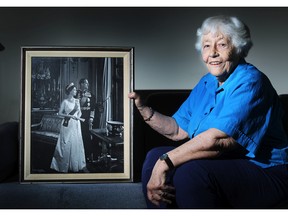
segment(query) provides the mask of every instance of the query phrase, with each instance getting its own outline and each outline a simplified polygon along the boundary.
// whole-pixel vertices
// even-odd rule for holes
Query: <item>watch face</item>
[[[160,160],[165,160],[167,158],[167,154],[164,154],[160,156]]]

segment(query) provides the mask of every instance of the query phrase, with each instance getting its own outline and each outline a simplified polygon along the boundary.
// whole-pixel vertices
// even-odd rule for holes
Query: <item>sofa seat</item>
[[[34,124],[31,125],[31,156],[32,164],[31,168],[33,172],[45,172],[50,171],[50,164],[57,142],[60,132],[61,125],[62,123],[63,117],[59,116],[56,114],[45,114],[41,119],[40,123]]]
[[[47,183],[35,184],[20,184],[16,182],[5,182],[0,184],[0,208],[5,209],[145,209],[146,206],[140,183],[109,183],[87,184],[83,183],[73,184],[67,184],[55,183],[51,184]]]
[[[33,141],[45,142],[46,143],[52,144],[56,144],[57,140],[59,136],[61,126],[63,118],[64,117],[59,116],[56,114],[44,114],[42,118],[40,123],[31,125],[31,136]]]
[[[73,183],[66,184],[48,183],[20,184],[18,180],[19,170],[19,140],[17,134],[19,130],[19,122],[11,122],[0,124],[0,183],[0,208],[9,209],[56,209],[80,208],[93,209],[141,209],[146,207],[140,181],[142,164],[148,151],[155,146],[171,144],[172,145],[178,145],[179,143],[172,142],[164,137],[154,132],[143,120],[136,108],[133,114],[133,172],[134,182],[128,183],[89,183],[85,184]],[[167,115],[172,115],[183,101],[187,98],[190,92],[189,90],[142,90],[138,92],[146,99],[147,104],[156,110]],[[39,141],[44,141],[49,143],[56,138],[41,132],[41,123],[31,131]],[[286,114],[283,120],[284,126],[288,135],[288,94],[280,96]],[[42,118],[42,131],[50,131],[56,129],[55,125],[51,129],[45,128],[44,122],[59,117],[53,115]],[[43,156],[51,157],[53,148],[51,147],[51,153],[46,150],[39,154],[39,163],[43,160]],[[274,207],[276,209],[288,209],[288,200]],[[62,121],[54,120],[58,122],[59,129]],[[47,127],[52,125],[47,123]],[[55,131],[53,133],[57,134],[59,132]],[[44,138],[47,138],[47,142]]]

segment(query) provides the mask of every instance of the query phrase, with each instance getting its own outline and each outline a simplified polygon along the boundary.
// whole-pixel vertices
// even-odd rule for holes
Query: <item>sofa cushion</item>
[[[59,135],[63,117],[56,115],[45,114],[42,118],[41,122],[40,123],[40,128],[35,130],[36,126],[32,126],[32,129],[31,134],[34,140],[38,140],[50,143],[55,144],[55,140],[57,140]]]
[[[2,182],[11,177],[17,174],[18,168],[18,149],[19,151],[18,144],[18,133],[19,123],[15,122],[7,122],[0,125],[0,165],[1,163],[0,170],[0,182]]]
[[[60,129],[62,121],[63,118],[57,115],[44,115],[41,121],[41,130],[43,131],[47,131],[51,132],[60,133]]]

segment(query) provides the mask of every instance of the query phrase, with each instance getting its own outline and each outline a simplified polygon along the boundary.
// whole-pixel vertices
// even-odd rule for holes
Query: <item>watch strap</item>
[[[166,154],[163,154],[160,158],[160,160],[164,160],[168,166],[170,170],[171,169],[174,169],[175,167],[171,160],[170,159],[168,155],[169,154],[164,153]]]

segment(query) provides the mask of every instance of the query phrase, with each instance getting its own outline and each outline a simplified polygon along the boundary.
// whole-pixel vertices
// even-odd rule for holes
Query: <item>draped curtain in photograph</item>
[[[102,85],[103,89],[102,95],[103,101],[103,111],[101,114],[100,121],[100,125],[99,123],[100,128],[106,128],[106,122],[112,118],[112,106],[111,102],[112,82],[112,73],[111,62],[111,58],[105,58],[104,62],[103,73]]]

